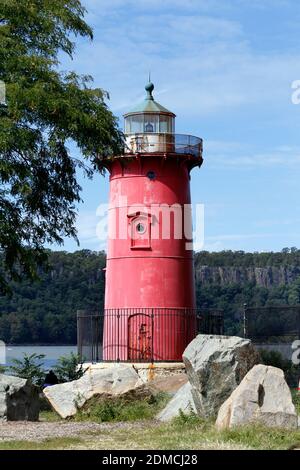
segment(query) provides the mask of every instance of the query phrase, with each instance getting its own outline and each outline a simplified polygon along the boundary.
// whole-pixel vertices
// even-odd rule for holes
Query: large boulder
[[[99,369],[90,368],[80,379],[70,382],[46,387],[43,392],[53,408],[62,418],[66,418],[75,415],[79,409],[85,405],[87,401],[96,395],[100,400],[118,397],[123,397],[129,399],[145,398],[152,395],[149,389],[136,372],[133,367],[116,364],[107,368]]]
[[[174,418],[180,415],[180,411],[187,415],[189,414],[196,413],[196,410],[193,398],[191,392],[191,386],[189,382],[188,382],[182,386],[173,397],[164,409],[157,415],[157,419],[164,422],[170,421]]]
[[[256,365],[244,378],[242,382],[220,408],[216,423],[218,429],[230,428],[234,426],[240,426],[255,422],[271,427],[277,427],[289,429],[297,429],[298,423],[297,413],[293,404],[290,390],[285,380],[283,370],[274,367],[262,365]]]
[[[39,417],[39,391],[37,387],[33,385],[27,380],[22,378],[0,374],[0,420],[5,421],[37,421]]]
[[[220,407],[239,384],[247,373],[258,361],[259,357],[250,340],[237,337],[232,337],[212,335],[198,335],[187,347],[183,354],[183,359],[191,387],[191,391],[198,414],[205,417],[216,416]]]

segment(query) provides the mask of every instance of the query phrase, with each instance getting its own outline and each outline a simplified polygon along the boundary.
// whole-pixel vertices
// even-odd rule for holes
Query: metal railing
[[[251,339],[254,342],[270,341],[287,342],[291,340],[300,338],[300,305],[291,306],[287,305],[258,307],[249,307],[245,304],[244,308],[243,319],[242,318],[243,326],[244,336]]]
[[[125,154],[148,153],[172,153],[180,155],[189,155],[198,158],[202,158],[203,145],[203,141],[201,138],[194,136],[182,134],[154,133],[137,133],[133,134],[126,134],[126,141]]]
[[[109,309],[102,313],[81,310],[77,312],[78,342],[78,353],[83,360],[91,362],[109,361],[128,362],[167,362],[181,361],[183,351],[197,333],[223,334],[223,311],[207,310],[199,311],[191,309],[144,308],[140,309],[132,308],[130,309]]]
[[[264,360],[271,361],[271,365],[284,369],[286,380],[291,387],[298,387],[300,374],[300,365],[298,362],[299,353],[300,327],[300,305],[291,306],[287,305],[258,307],[249,307],[245,306],[242,320],[244,336],[250,339],[261,353]]]
[[[197,334],[201,333],[206,334],[220,335],[224,335],[224,311],[220,309],[214,309],[204,308],[197,311],[196,317],[197,325]]]

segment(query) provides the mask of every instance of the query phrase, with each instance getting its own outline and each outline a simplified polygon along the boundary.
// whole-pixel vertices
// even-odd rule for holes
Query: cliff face
[[[255,267],[222,267],[196,266],[195,271],[196,279],[197,283],[204,285],[214,284],[225,285],[238,283],[239,284],[243,284],[247,282],[252,282],[259,286],[268,288],[273,286],[286,285],[295,281],[300,275],[300,266],[267,267],[263,268]]]

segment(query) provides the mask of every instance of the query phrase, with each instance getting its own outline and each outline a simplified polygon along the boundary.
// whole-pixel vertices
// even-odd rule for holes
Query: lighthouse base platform
[[[116,364],[122,364],[122,366],[133,367],[137,372],[141,378],[145,382],[149,382],[155,379],[176,376],[180,374],[185,374],[185,367],[183,362],[163,362],[145,363],[115,362],[100,362],[98,363],[85,363],[83,367],[87,367],[91,369],[107,369],[111,367],[115,367]]]

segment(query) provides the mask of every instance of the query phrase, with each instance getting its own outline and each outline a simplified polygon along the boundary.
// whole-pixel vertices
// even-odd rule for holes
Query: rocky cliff
[[[214,284],[225,285],[238,283],[239,284],[243,284],[249,282],[259,286],[268,288],[273,286],[286,285],[290,284],[296,280],[300,275],[300,266],[264,267],[265,268],[255,267],[222,267],[200,266],[196,266],[195,273],[197,282],[203,285]]]

